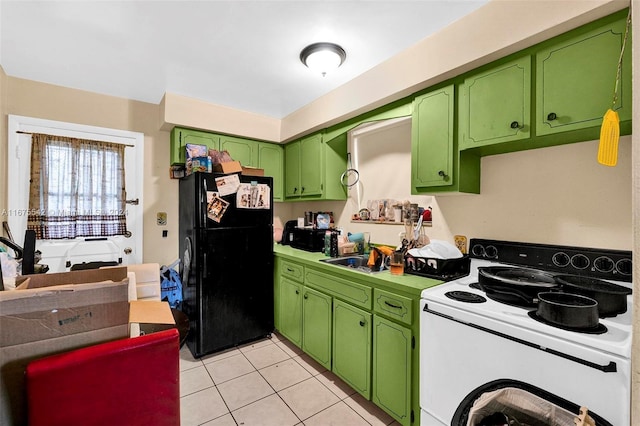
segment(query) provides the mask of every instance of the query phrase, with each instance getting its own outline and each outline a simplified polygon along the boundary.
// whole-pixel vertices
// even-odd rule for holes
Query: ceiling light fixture
[[[329,72],[335,70],[343,63],[346,58],[346,53],[344,49],[337,44],[324,42],[312,44],[304,48],[300,54],[300,59],[302,63],[312,70],[321,73],[323,77]]]

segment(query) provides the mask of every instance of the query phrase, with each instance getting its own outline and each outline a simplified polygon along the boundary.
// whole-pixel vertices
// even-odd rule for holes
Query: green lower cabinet
[[[332,336],[332,298],[322,293],[304,286],[303,290],[302,313],[303,317],[302,322],[302,333],[303,337],[302,350],[311,356],[327,369],[331,370],[331,358],[332,354],[331,350]]]
[[[372,377],[372,401],[388,413],[403,425],[407,426],[411,424],[411,407],[412,335],[410,329],[374,314],[373,319],[373,354]]]
[[[364,397],[370,400],[371,388],[371,323],[372,315],[360,309],[339,300],[335,300],[333,311],[333,372]]]
[[[279,330],[286,338],[299,347],[302,347],[302,292],[303,286],[300,284],[285,278],[280,278],[279,299]]]

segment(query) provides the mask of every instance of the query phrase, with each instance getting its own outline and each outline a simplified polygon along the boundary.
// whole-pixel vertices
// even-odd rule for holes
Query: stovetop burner
[[[494,293],[490,290],[486,290],[482,289],[479,283],[471,283],[468,287],[478,290],[483,291],[488,298],[497,302],[503,304],[520,308],[531,308],[536,306],[536,304],[533,300],[526,302],[520,297],[513,296],[509,298],[509,295],[503,293],[499,294]]]
[[[608,331],[607,327],[600,322],[596,327],[586,329],[584,328],[579,328],[563,326],[558,324],[547,321],[539,316],[536,311],[529,311],[528,314],[531,318],[543,324],[549,325],[549,326],[566,330],[576,332],[588,334],[603,334]]]
[[[445,296],[453,300],[459,301],[467,303],[482,303],[488,301],[485,297],[471,292],[463,291],[455,290],[457,291],[450,291],[445,293]]]

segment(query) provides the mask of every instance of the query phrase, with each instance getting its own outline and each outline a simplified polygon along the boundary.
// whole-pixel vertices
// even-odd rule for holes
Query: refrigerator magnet
[[[270,209],[270,188],[268,185],[256,184],[244,184],[240,184],[240,185],[236,194],[236,205],[238,208],[253,209]]]
[[[214,193],[210,200],[208,199],[207,210],[207,214],[208,218],[214,221],[219,223],[221,220],[228,207],[229,203]]]
[[[240,184],[239,176],[236,174],[227,175],[215,178],[217,188],[220,194],[220,196],[224,196],[235,193],[238,191]]]

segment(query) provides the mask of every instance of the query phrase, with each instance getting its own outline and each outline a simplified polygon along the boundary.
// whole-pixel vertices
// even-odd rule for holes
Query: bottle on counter
[[[325,256],[330,256],[331,254],[331,239],[332,231],[328,230],[325,232],[324,241],[324,247],[323,252]]]
[[[339,253],[338,252],[338,235],[339,235],[337,231],[333,231],[331,232],[330,241],[330,256],[333,257],[338,257]]]

